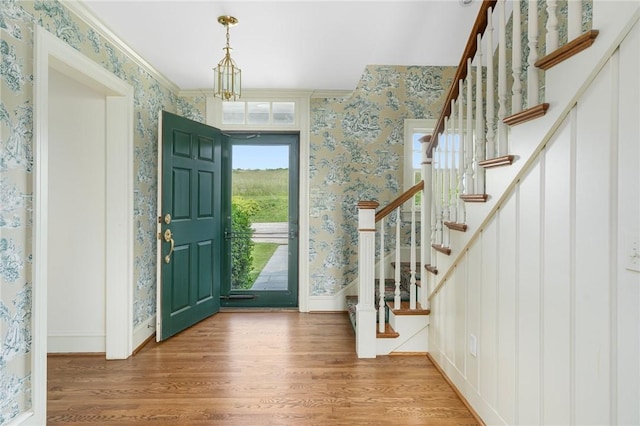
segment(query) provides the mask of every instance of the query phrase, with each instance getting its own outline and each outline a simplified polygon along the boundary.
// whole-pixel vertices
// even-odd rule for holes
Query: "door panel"
[[[220,305],[221,260],[223,249],[221,203],[221,147],[223,136],[219,130],[163,111],[160,157],[160,180],[161,193],[159,203],[159,265],[157,339],[163,340],[217,312]]]

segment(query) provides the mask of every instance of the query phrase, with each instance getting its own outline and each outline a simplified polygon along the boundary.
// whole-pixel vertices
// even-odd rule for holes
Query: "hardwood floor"
[[[289,312],[229,313],[224,312],[208,319],[163,343],[150,343],[127,361],[106,361],[101,356],[89,355],[50,356],[48,362],[48,424],[113,424],[128,425],[142,423],[179,425],[477,425],[475,419],[426,356],[394,356],[363,360],[355,356],[354,333],[345,314],[304,314]]]

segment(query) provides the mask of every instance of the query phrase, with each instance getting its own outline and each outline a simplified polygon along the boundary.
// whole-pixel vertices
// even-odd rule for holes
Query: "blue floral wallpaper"
[[[30,408],[31,373],[30,369],[32,285],[38,285],[32,282],[32,182],[33,160],[32,138],[33,134],[33,51],[35,26],[41,26],[133,86],[135,94],[134,101],[135,126],[134,143],[135,148],[134,171],[135,258],[134,327],[155,314],[156,285],[155,240],[157,141],[157,123],[159,111],[164,109],[204,123],[204,97],[182,98],[160,83],[149,73],[72,13],[58,1],[28,1],[2,0],[0,7],[0,424],[4,424]]]
[[[0,0],[0,425],[5,424],[31,407],[31,328],[32,286],[37,286],[32,277],[33,187],[33,52],[35,28],[39,25],[134,87],[134,257],[134,328],[155,314],[156,281],[155,240],[157,145],[158,112],[164,109],[201,122],[205,121],[205,96],[180,97],[74,14],[57,0],[35,1]],[[310,171],[310,251],[308,255],[311,296],[334,295],[356,278],[357,216],[356,203],[361,200],[377,200],[383,205],[395,198],[403,185],[403,119],[436,118],[455,71],[454,67],[367,66],[357,88],[349,98],[311,99]]]
[[[311,296],[333,296],[357,277],[357,203],[362,200],[375,200],[384,205],[393,200],[402,191],[404,138],[403,133],[404,119],[437,118],[443,106],[444,98],[454,76],[456,67],[411,67],[367,66],[359,85],[350,98],[311,99],[310,172],[310,248],[309,259]],[[389,247],[395,243],[389,240]],[[391,240],[396,234],[390,233]]]

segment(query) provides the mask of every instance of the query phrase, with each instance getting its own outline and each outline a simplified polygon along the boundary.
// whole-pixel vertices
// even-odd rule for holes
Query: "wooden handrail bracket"
[[[543,70],[547,70],[591,46],[599,34],[599,30],[590,30],[563,46],[551,53],[541,58],[535,62],[534,66]]]
[[[424,189],[424,181],[422,180],[399,196],[389,204],[376,213],[375,218],[376,223],[384,218],[403,204],[411,198],[420,191]]]
[[[504,118],[503,121],[506,125],[513,126],[519,124],[544,116],[549,107],[549,103],[543,103],[527,109],[520,112]]]

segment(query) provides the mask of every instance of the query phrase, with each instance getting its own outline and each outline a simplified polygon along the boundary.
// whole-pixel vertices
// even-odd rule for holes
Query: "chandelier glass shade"
[[[222,49],[225,51],[225,55],[214,70],[214,96],[219,97],[224,101],[234,101],[240,98],[241,94],[241,71],[232,58],[230,52],[231,52],[229,31],[229,27],[237,24],[238,20],[231,16],[220,16],[217,21],[226,27],[226,46]]]

